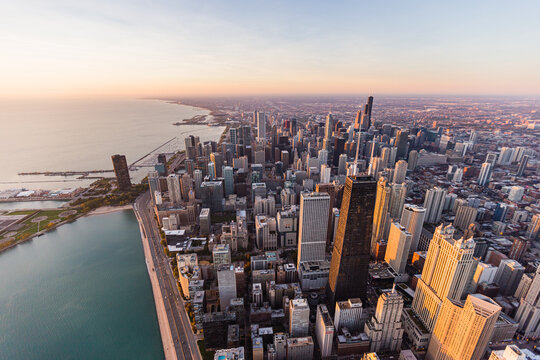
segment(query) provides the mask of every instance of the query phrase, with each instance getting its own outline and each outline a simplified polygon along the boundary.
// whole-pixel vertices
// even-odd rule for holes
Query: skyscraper
[[[501,311],[501,307],[494,301],[490,298],[480,294],[468,295],[464,304],[458,301],[449,299],[445,299],[434,329],[427,353],[426,359],[431,360],[478,360],[482,359],[493,333],[495,325]]]
[[[363,331],[368,335],[371,340],[370,351],[374,352],[385,351],[389,351],[394,352],[400,350],[404,330],[401,319],[404,301],[402,297],[393,288],[392,291],[383,292],[378,299],[375,313],[371,320],[366,323]]]
[[[481,186],[485,186],[489,183],[491,174],[492,167],[491,163],[485,161],[482,165],[478,179],[478,184]]]
[[[225,166],[224,168],[223,166],[223,174],[224,180],[225,194],[226,196],[230,195],[234,193],[234,179],[233,168],[229,166]]]
[[[532,239],[536,238],[540,230],[540,214],[536,214],[532,216],[531,222],[530,222],[525,235],[528,239]]]
[[[257,128],[257,140],[260,141],[264,141],[266,138],[266,116],[264,112],[262,112],[256,111],[255,113]]]
[[[412,236],[405,227],[396,222],[393,222],[390,229],[387,247],[385,254],[385,260],[394,271],[399,274],[403,274],[405,271],[406,263],[409,253],[412,240]]]
[[[505,296],[512,295],[514,294],[525,271],[525,269],[518,261],[511,259],[503,259],[500,263],[497,271],[495,275],[494,282],[498,285],[500,289],[500,293]]]
[[[412,239],[410,248],[409,252],[415,252],[418,248],[418,244],[421,233],[422,232],[426,209],[423,207],[412,204],[405,204],[401,215],[400,224],[406,228],[408,232],[412,234]]]
[[[334,332],[334,325],[331,317],[326,306],[327,305],[321,304],[317,305],[316,324],[316,331],[315,329],[318,344],[321,351],[321,357],[323,358],[327,357],[331,355],[332,351]]]
[[[346,180],[336,237],[333,249],[329,279],[327,290],[329,307],[334,310],[336,301],[346,300],[350,298],[357,298],[366,299],[366,292],[371,240],[371,235],[373,223],[373,216],[376,194],[376,183],[373,178],[364,176],[354,177],[349,176]]]
[[[464,231],[468,229],[468,228],[476,219],[478,211],[475,207],[462,205],[458,207],[454,221],[453,226],[460,229]]]
[[[328,222],[325,221],[328,217],[330,202],[330,197],[327,193],[319,192],[305,192],[301,194],[300,205],[299,228],[297,268],[299,268],[302,261],[324,260],[325,256],[326,242]]]
[[[125,155],[119,155],[117,154],[112,156],[112,160],[115,174],[117,181],[118,189],[123,191],[131,189],[131,183],[130,179],[129,170],[126,159]]]
[[[376,200],[374,208],[373,220],[373,224],[371,244],[371,253],[374,254],[377,242],[383,238],[384,230],[386,225],[386,221],[388,214],[388,208],[391,192],[391,188],[387,185],[387,181],[383,176],[377,181],[376,194]]]
[[[289,333],[290,337],[302,337],[308,335],[309,325],[309,314],[310,310],[306,299],[300,298],[290,300],[289,305]]]
[[[524,333],[525,336],[530,338],[537,339],[540,337],[540,265],[536,271],[535,275],[530,286],[524,297],[520,299],[520,305],[515,318],[518,323],[519,321],[519,326],[518,330]]]
[[[168,189],[169,199],[174,205],[178,205],[181,204],[182,200],[181,193],[180,184],[178,175],[174,174],[171,174],[167,176],[167,185]]]
[[[236,284],[236,279],[235,270],[233,265],[220,265],[216,270],[217,272],[217,276],[219,292],[220,306],[221,311],[225,311],[230,305],[231,300],[237,297]]]
[[[528,155],[524,155],[521,161],[520,161],[518,169],[516,175],[519,176],[523,176],[523,175],[528,163],[529,157]]]
[[[473,258],[475,243],[472,238],[466,240],[462,238],[458,240],[453,240],[454,228],[450,225],[444,227],[440,225],[436,230],[430,243],[424,267],[413,300],[412,308],[428,331],[432,331],[443,300],[447,298],[451,300],[459,300],[468,291],[469,277],[475,265]]]
[[[332,116],[332,114],[328,114],[326,118],[325,129],[325,135],[324,139],[328,141],[332,135],[334,130],[335,124],[335,122]]]
[[[396,184],[400,184],[404,182],[406,177],[408,165],[407,162],[403,160],[399,160],[396,164],[394,173],[393,182]]]
[[[362,111],[360,110],[358,110],[355,118],[354,127],[355,130],[360,130],[361,126],[362,115]]]
[[[408,130],[400,129],[397,133],[396,138],[395,145],[397,149],[397,156],[396,154],[397,159],[406,159],[407,155],[408,141],[409,132]]]
[[[426,210],[425,223],[438,223],[440,220],[442,212],[444,205],[446,194],[446,190],[439,187],[435,187],[427,190],[425,196],[424,207]]]

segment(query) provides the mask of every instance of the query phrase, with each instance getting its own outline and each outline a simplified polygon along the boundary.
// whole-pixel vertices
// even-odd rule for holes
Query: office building
[[[340,214],[338,228],[332,254],[331,266],[327,293],[328,305],[331,309],[335,309],[335,302],[355,298],[366,299],[366,292],[371,242],[371,235],[373,223],[373,216],[376,194],[376,183],[372,177],[349,177],[346,180]]]
[[[287,360],[313,360],[314,347],[313,340],[311,336],[303,337],[287,338]]]
[[[275,218],[262,215],[256,216],[256,221],[255,225],[256,229],[256,236],[257,248],[260,250],[276,250],[278,247],[278,240],[277,223]]]
[[[214,355],[214,360],[244,360],[245,358],[244,352],[244,348],[243,346],[241,347],[225,349],[217,349]]]
[[[331,317],[325,304],[318,304],[317,309],[315,331],[317,340],[321,353],[321,357],[324,358],[329,356],[332,354],[332,350],[334,334],[334,325]]]
[[[496,350],[492,351],[488,360],[535,360],[538,356],[534,354],[528,355],[528,350],[523,350],[519,348],[515,345],[507,345],[504,350]]]
[[[396,162],[393,179],[393,183],[398,184],[402,184],[405,180],[407,172],[408,166],[407,162],[403,160],[400,160]]]
[[[497,272],[493,281],[499,286],[501,294],[507,296],[514,294],[525,271],[525,269],[518,261],[511,259],[503,259],[500,263]]]
[[[236,276],[234,266],[229,264],[228,266],[224,264],[217,267],[216,268],[219,292],[220,307],[221,311],[225,311],[230,305],[232,299],[237,298]]]
[[[337,301],[336,303],[334,319],[334,325],[337,333],[343,328],[346,328],[350,331],[356,331],[361,329],[362,325],[362,303],[361,299],[357,298],[352,298],[345,301]]]
[[[529,239],[536,239],[540,231],[540,214],[535,214],[534,216],[533,214],[531,221],[528,226],[525,236]]]
[[[117,182],[118,189],[123,191],[131,189],[131,183],[128,166],[125,155],[119,155],[117,154],[112,156],[113,167]]]
[[[426,359],[431,360],[447,359],[452,360],[463,360],[467,359],[476,360],[482,359],[489,343],[497,320],[501,311],[501,307],[494,301],[490,298],[480,294],[468,295],[464,304],[457,300],[445,299],[439,314],[427,352]]]
[[[182,202],[181,192],[179,178],[176,174],[171,174],[167,176],[167,185],[168,189],[169,199],[173,205],[177,206],[181,204]]]
[[[213,260],[214,268],[218,269],[217,268],[221,265],[226,265],[231,264],[231,253],[229,244],[216,244],[213,249],[212,253],[213,257]]]
[[[223,169],[223,176],[224,180],[225,194],[226,196],[230,195],[234,193],[234,179],[233,168],[230,166],[224,166]]]
[[[423,227],[426,212],[426,208],[412,204],[405,204],[402,211],[400,220],[400,224],[405,227],[407,231],[411,234],[412,238],[409,253],[417,251],[420,237]]]
[[[478,184],[482,186],[486,186],[489,183],[491,175],[492,170],[492,166],[490,163],[486,162],[482,164],[482,165],[478,179]]]
[[[443,188],[436,187],[427,190],[425,197],[424,206],[423,206],[426,210],[425,223],[432,224],[439,223],[444,205],[445,200],[447,192]]]
[[[397,131],[396,137],[395,146],[397,149],[397,154],[396,152],[397,159],[406,159],[408,151],[408,141],[409,131],[407,130],[401,129]]]
[[[266,138],[266,116],[264,112],[255,111],[254,115],[256,119],[257,131],[257,140],[260,141],[264,141]]]
[[[453,224],[454,227],[459,229],[463,231],[467,230],[469,227],[476,219],[478,211],[475,207],[469,206],[463,206],[465,205],[457,207],[456,215]]]
[[[533,279],[525,296],[520,301],[520,305],[515,318],[519,325],[518,330],[523,333],[525,337],[535,339],[540,338],[540,265],[537,269]]]
[[[199,222],[200,234],[203,235],[210,235],[211,231],[211,220],[210,209],[208,208],[202,208],[199,217]]]
[[[376,199],[374,208],[373,221],[372,235],[371,244],[371,254],[374,255],[377,242],[383,239],[386,224],[388,216],[388,208],[391,196],[391,188],[387,185],[387,181],[384,177],[380,177],[377,183],[376,192]]]
[[[206,181],[201,184],[201,190],[202,206],[205,207],[210,208],[212,212],[223,212],[223,183],[220,181]]]
[[[458,240],[453,240],[454,228],[449,225],[444,227],[440,225],[436,230],[431,241],[421,277],[418,281],[413,301],[412,308],[429,332],[433,330],[443,299],[457,300],[461,299],[468,289],[470,275],[475,265],[473,257],[475,244],[474,240],[462,238]]]
[[[388,264],[397,274],[401,274],[405,273],[406,262],[409,255],[411,243],[412,243],[412,236],[405,227],[396,222],[392,222],[384,259]]]
[[[401,319],[404,302],[402,296],[393,290],[385,292],[379,296],[375,313],[371,320],[365,324],[364,331],[371,339],[370,351],[375,352],[387,351],[394,352],[400,350],[404,330]]]
[[[299,230],[297,267],[300,268],[300,263],[306,261],[321,260],[325,260],[325,255],[327,231],[328,222],[320,219],[327,219],[330,205],[330,196],[326,193],[311,192],[311,193],[305,192],[301,194],[300,203]]]
[[[290,337],[303,337],[308,335],[309,323],[309,307],[306,299],[300,298],[289,300],[289,333]]]

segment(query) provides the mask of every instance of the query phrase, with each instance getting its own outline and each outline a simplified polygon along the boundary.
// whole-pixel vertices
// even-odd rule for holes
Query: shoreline
[[[91,211],[83,216],[88,216],[103,215],[113,213],[115,212],[129,210],[133,210],[133,204],[126,204],[128,205],[114,206],[102,206]]]

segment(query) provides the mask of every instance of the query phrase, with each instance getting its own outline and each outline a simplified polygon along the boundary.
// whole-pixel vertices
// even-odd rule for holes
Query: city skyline
[[[0,65],[0,75],[4,80],[0,90],[0,98],[51,97],[153,97],[199,95],[310,94],[439,94],[540,95],[540,73],[535,69],[540,59],[540,50],[532,45],[540,35],[540,28],[535,18],[539,5],[531,1],[510,5],[501,1],[492,2],[439,4],[423,1],[408,3],[345,2],[338,7],[324,2],[272,3],[212,2],[203,4],[163,2],[154,7],[141,2],[99,2],[72,4],[57,0],[46,4],[32,1],[2,4],[0,8],[6,16],[0,27],[4,50]]]

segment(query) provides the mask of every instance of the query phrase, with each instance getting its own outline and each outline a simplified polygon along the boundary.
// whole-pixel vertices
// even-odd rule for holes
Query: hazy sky
[[[204,94],[323,93],[365,93],[540,94],[540,1],[433,1],[387,1],[383,0],[361,1],[229,1],[180,0],[162,1],[115,0],[66,1],[55,0],[0,0],[0,97],[118,95],[145,96]]]

